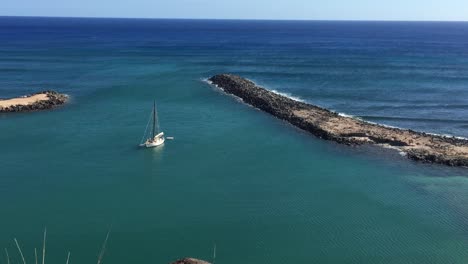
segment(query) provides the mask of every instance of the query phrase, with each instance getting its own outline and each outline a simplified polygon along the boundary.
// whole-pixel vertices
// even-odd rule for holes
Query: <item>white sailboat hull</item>
[[[141,145],[147,148],[157,147],[163,144],[164,144],[165,140],[164,134],[165,133],[161,132],[153,138],[152,139],[150,138],[144,143]]]

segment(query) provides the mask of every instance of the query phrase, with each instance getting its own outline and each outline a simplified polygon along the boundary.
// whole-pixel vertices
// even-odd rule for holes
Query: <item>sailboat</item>
[[[159,125],[157,115],[156,102],[154,102],[153,109],[150,118],[146,127],[145,132],[143,136],[142,141],[142,143],[146,136],[146,141],[145,142],[140,144],[140,146],[149,148],[154,147],[160,146],[160,145],[164,144],[165,140],[164,133],[165,132],[159,131]],[[147,133],[148,127],[151,121],[152,123],[152,128],[149,137],[147,137]]]

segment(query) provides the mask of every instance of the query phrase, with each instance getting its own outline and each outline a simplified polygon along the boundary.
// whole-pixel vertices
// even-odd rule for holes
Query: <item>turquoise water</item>
[[[12,240],[18,238],[29,261],[33,259],[34,247],[40,248],[43,228],[48,228],[48,263],[63,263],[69,249],[73,263],[96,262],[100,247],[109,227],[111,231],[105,263],[167,263],[180,257],[189,256],[211,260],[214,243],[217,248],[217,263],[465,263],[468,259],[468,179],[466,170],[411,162],[392,151],[369,147],[354,148],[323,141],[250,107],[206,84],[203,79],[220,72],[240,73],[267,87],[353,115],[376,116],[371,107],[380,106],[379,121],[389,120],[391,125],[405,126],[409,121],[384,118],[397,115],[419,120],[410,123],[415,129],[430,127],[432,132],[466,136],[464,76],[467,24],[376,24],[371,23],[207,21],[0,18],[0,92],[6,97],[44,89],[53,89],[71,95],[71,103],[53,111],[6,115],[0,115],[0,248],[7,247],[14,260],[20,261]],[[157,149],[141,149],[137,147],[145,128],[153,100],[157,99],[160,124],[165,133],[176,138]],[[389,86],[399,88],[398,93],[389,93]],[[406,66],[391,66],[401,60]],[[438,118],[425,118],[429,112]]]

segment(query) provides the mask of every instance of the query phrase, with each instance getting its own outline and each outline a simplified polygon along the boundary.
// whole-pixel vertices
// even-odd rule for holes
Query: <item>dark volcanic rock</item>
[[[232,94],[240,98],[246,103],[273,115],[313,134],[321,139],[332,140],[346,145],[377,144],[395,148],[403,152],[412,160],[443,164],[451,166],[468,166],[468,140],[458,138],[435,135],[403,129],[393,128],[366,122],[358,119],[342,116],[324,108],[293,100],[287,97],[274,93],[256,85],[252,82],[239,76],[228,74],[222,74],[211,77],[209,81],[229,94]]]

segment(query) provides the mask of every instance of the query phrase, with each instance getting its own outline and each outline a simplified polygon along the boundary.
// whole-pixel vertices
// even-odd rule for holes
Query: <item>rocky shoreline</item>
[[[54,91],[44,91],[22,97],[0,100],[0,113],[23,112],[42,110],[50,109],[63,104],[68,100],[68,96]]]
[[[452,137],[448,137],[409,130],[389,127],[368,122],[354,118],[342,116],[337,113],[324,108],[293,100],[265,89],[242,77],[230,74],[221,74],[208,78],[210,82],[229,94],[239,97],[246,103],[288,122],[295,126],[307,131],[320,138],[337,142],[343,144],[351,145],[374,144],[394,148],[406,154],[409,159],[426,162],[442,164],[450,166],[468,166],[468,140]]]

